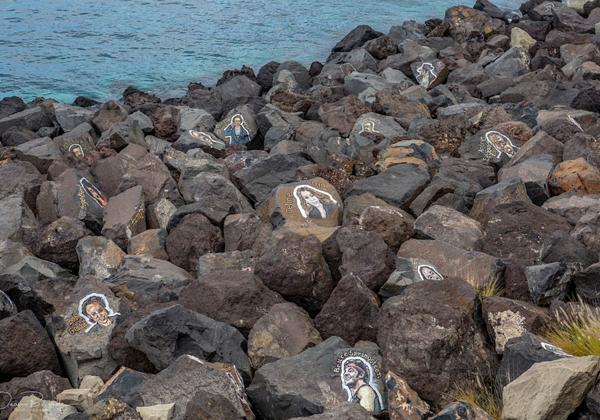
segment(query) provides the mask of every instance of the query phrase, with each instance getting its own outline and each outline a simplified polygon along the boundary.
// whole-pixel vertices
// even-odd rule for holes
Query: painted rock
[[[385,171],[392,166],[406,163],[427,166],[431,164],[439,164],[440,160],[434,148],[430,145],[420,140],[406,140],[395,143],[379,153],[379,159],[375,165],[381,172]]]
[[[317,226],[332,227],[340,225],[342,214],[342,199],[334,187],[322,178],[314,178],[309,180],[283,185],[276,188],[266,202],[259,207],[259,213],[263,220],[268,221],[277,209],[286,220],[286,224],[294,223],[306,226],[316,225]]]
[[[426,89],[430,89],[444,82],[448,76],[449,71],[446,65],[441,60],[428,60],[430,61],[416,62],[411,64],[411,69],[414,76],[418,83]]]

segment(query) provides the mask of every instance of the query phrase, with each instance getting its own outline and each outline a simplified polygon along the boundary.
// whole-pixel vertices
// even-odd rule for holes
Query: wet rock
[[[51,120],[45,111],[41,106],[35,106],[0,118],[0,135],[4,134],[10,127],[15,127],[26,128],[34,132],[43,127],[52,126]]]
[[[571,273],[562,263],[556,262],[551,263],[531,266],[526,267],[525,271],[530,294],[534,303],[538,305],[549,305],[555,300],[564,298],[567,292],[567,287],[571,278]]]
[[[496,351],[499,355],[503,353],[507,342],[512,338],[519,337],[528,332],[536,334],[542,333],[547,319],[546,311],[536,306],[527,303],[496,296],[484,298],[482,305],[482,312],[487,328],[488,334],[492,339],[495,345]]]
[[[262,202],[274,188],[283,183],[293,182],[298,168],[312,163],[307,160],[301,155],[275,155],[256,161],[248,167],[239,170],[234,173],[232,177],[234,182],[240,187],[240,191],[253,202]]]
[[[439,403],[444,399],[444,393],[468,371],[489,367],[495,365],[495,357],[473,319],[473,313],[477,300],[476,294],[472,287],[463,282],[455,280],[446,280],[441,282],[425,281],[407,287],[401,296],[392,297],[383,304],[380,316],[378,341],[382,346],[383,355],[388,367],[401,375],[418,394],[429,400]],[[423,366],[427,366],[427,370],[423,372]],[[439,351],[444,351],[441,357]]]
[[[239,329],[246,336],[259,318],[268,313],[272,306],[284,301],[278,293],[268,289],[259,278],[251,272],[231,269],[226,271],[223,266],[220,271],[202,274],[197,280],[182,291],[179,301],[182,305],[189,309],[205,315],[219,321],[227,323]]]
[[[61,158],[61,154],[57,145],[48,137],[42,137],[27,142],[15,147],[14,151],[16,155],[20,160],[30,162],[42,173],[47,173],[50,166],[54,161]]]
[[[588,356],[577,358],[570,358],[538,363],[505,387],[503,391],[503,417],[507,419],[523,419],[531,417],[565,419],[578,407],[594,384],[600,368],[598,357]],[[525,402],[521,397],[525,391],[530,396]]]
[[[425,212],[420,215],[415,221],[414,228],[417,235],[422,237],[444,241],[467,250],[471,250],[478,249],[483,233],[480,223],[466,216],[455,210],[438,205],[434,205]]]
[[[116,274],[110,277],[107,281],[115,290],[120,290],[128,296],[131,300],[141,304],[159,302],[168,302],[177,299],[184,287],[188,285],[191,279],[188,273],[182,269],[166,261],[152,258],[148,256],[125,256],[124,262],[119,268]]]
[[[146,229],[146,224],[144,200],[143,190],[141,186],[136,186],[110,199],[104,213],[104,226],[102,230],[102,235],[112,240],[123,249],[127,249],[130,239],[134,236],[142,232]]]
[[[255,270],[256,275],[261,278],[266,286],[279,293],[287,300],[297,304],[312,314],[316,314],[327,300],[333,288],[333,281],[328,267],[322,255],[322,246],[319,240],[313,236],[305,237],[289,231],[274,232],[265,245],[263,250],[256,263]]]
[[[392,371],[388,371],[385,377],[385,387],[387,392],[388,402],[388,407],[390,419],[395,420],[407,419],[408,420],[420,420],[426,417],[430,412],[430,408],[428,404],[420,398],[416,392],[411,388],[406,381]]]
[[[363,46],[366,42],[379,37],[383,34],[374,30],[368,25],[361,25],[358,26],[345,36],[341,41],[336,44],[332,50],[332,52],[343,52],[350,51],[356,48]]]
[[[124,261],[125,254],[122,249],[111,240],[100,236],[87,236],[79,240],[76,247],[76,250],[79,261],[79,276],[82,277],[89,275],[101,279],[106,279],[115,274]]]
[[[43,400],[33,395],[23,397],[11,414],[10,419],[15,420],[37,419],[44,420],[62,420],[73,414],[77,413],[76,408],[68,405],[52,401]]]
[[[317,345],[295,356],[284,358],[265,365],[256,371],[254,380],[247,391],[254,408],[258,415],[266,419],[287,419],[295,417],[322,413],[326,409],[340,404],[345,401],[339,376],[332,374],[336,364],[336,352],[349,346],[339,337],[332,337]],[[314,383],[322,383],[320,387],[315,387]]]
[[[201,212],[211,220],[214,224],[221,224],[226,217],[230,214],[252,212],[253,209],[241,192],[227,179],[221,175],[201,172],[201,173],[192,178],[184,179],[180,179],[179,186],[183,198],[189,203],[197,203],[202,208]]]
[[[505,265],[500,259],[484,253],[475,251],[467,251],[442,241],[432,240],[421,240],[411,239],[403,244],[400,248],[397,255],[402,258],[411,258],[422,259],[430,263],[436,270],[439,274],[445,278],[457,278],[479,286],[495,282],[496,284],[501,283],[503,276]]]
[[[23,377],[42,370],[49,370],[60,375],[62,371],[55,350],[47,333],[31,311],[27,310],[0,320],[0,331],[3,338],[0,347],[3,357],[0,363],[0,377],[4,382],[15,377]]]
[[[600,170],[587,162],[582,158],[574,160],[562,162],[554,168],[549,181],[550,187],[555,195],[561,194],[565,192],[572,191],[585,194],[596,194],[600,193]]]
[[[25,377],[14,378],[8,382],[0,383],[0,393],[2,393],[1,401],[4,408],[0,413],[0,419],[7,420],[22,398],[29,396],[35,396],[45,400],[54,400],[57,395],[64,390],[70,388],[71,386],[67,379],[58,376],[47,370],[42,370]]]
[[[545,239],[557,231],[569,231],[570,227],[567,221],[561,217],[535,206],[521,202],[497,205],[488,215],[482,224],[485,233],[482,242],[481,251],[503,258],[513,258],[529,265],[538,259]]]
[[[342,277],[319,313],[315,318],[315,324],[323,338],[338,336],[349,343],[353,344],[360,340],[375,341],[377,333],[377,324],[379,313],[379,301],[375,293],[367,287],[360,277],[351,273]]]
[[[129,242],[128,249],[128,254],[135,255],[140,255],[147,254],[154,258],[167,260],[168,256],[165,249],[166,233],[163,229],[150,229],[132,237]]]
[[[26,244],[33,244],[34,239],[38,225],[35,216],[25,201],[23,193],[16,193],[0,201],[0,240],[9,240]]]
[[[224,246],[223,239],[220,229],[212,224],[208,218],[201,214],[195,213],[186,216],[173,228],[169,232],[166,242],[166,249],[170,259],[174,264],[188,271],[195,272],[198,257],[208,252],[221,252]]]
[[[315,328],[307,312],[293,303],[279,303],[272,306],[269,311],[256,321],[250,331],[248,339],[248,354],[251,360],[253,367],[257,369],[268,363],[281,359],[297,355],[308,348],[316,346],[322,341],[319,333]]]
[[[127,110],[118,103],[111,100],[103,103],[99,110],[94,115],[92,122],[99,132],[103,132],[111,128],[115,124],[126,120],[128,115]]]
[[[35,254],[41,258],[53,262],[71,270],[77,270],[78,266],[78,257],[76,249],[79,239],[91,234],[82,221],[68,217],[62,217],[45,227],[38,235],[35,244]]]
[[[408,164],[404,164],[394,166],[387,171],[377,175],[355,181],[349,195],[354,195],[366,193],[370,193],[377,197],[382,199],[390,204],[406,209],[415,197],[419,194],[429,181],[430,177],[427,168]]]

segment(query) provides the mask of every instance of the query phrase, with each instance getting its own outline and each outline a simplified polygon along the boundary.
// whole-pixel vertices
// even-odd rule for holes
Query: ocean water
[[[332,46],[358,24],[367,24],[385,33],[391,26],[412,19],[420,21],[433,17],[442,17],[447,8],[462,3],[457,0],[337,0],[255,0],[251,1],[231,0],[0,0],[0,97],[16,95],[28,100],[41,96],[69,102],[79,95],[100,99],[118,97],[128,84],[151,91],[163,97],[181,95],[191,80],[213,85],[224,70],[250,65],[256,70],[269,61],[295,60],[308,64],[314,60],[325,61]],[[498,6],[515,6],[517,0],[502,0]]]

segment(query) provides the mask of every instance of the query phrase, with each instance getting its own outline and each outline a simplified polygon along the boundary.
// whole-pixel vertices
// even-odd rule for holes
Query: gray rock
[[[180,356],[187,354],[204,359],[211,362],[225,362],[234,364],[242,373],[247,381],[251,376],[251,369],[249,361],[243,350],[245,339],[235,328],[195,312],[186,309],[180,305],[175,305],[167,308],[158,310],[143,318],[135,324],[127,331],[126,338],[131,346],[143,352],[157,369],[161,370],[166,368]]]
[[[554,167],[553,156],[545,154],[524,160],[519,163],[507,168],[502,168],[497,176],[500,182],[515,177],[520,178],[525,184],[528,196],[534,204],[539,205],[543,204],[550,196],[548,181]]]
[[[349,33],[340,41],[336,44],[332,50],[332,52],[341,52],[350,51],[363,45],[368,41],[376,38],[382,35],[381,33],[374,30],[368,25],[360,25],[355,28]]]
[[[444,241],[461,248],[468,250],[475,250],[479,248],[479,243],[483,236],[483,231],[479,222],[466,216],[459,212],[450,208],[437,205],[432,206],[415,220],[414,228],[416,234],[422,237]]]
[[[319,414],[342,403],[346,400],[342,390],[342,386],[339,375],[335,375],[333,371],[336,365],[336,352],[350,346],[339,337],[331,337],[323,342],[295,356],[284,358],[265,365],[258,369],[252,383],[247,389],[248,395],[257,414],[264,419],[288,419],[300,416]],[[317,382],[322,386],[314,386]]]
[[[418,258],[409,258],[397,257],[395,263],[395,269],[385,283],[380,289],[378,293],[382,298],[386,299],[401,294],[406,287],[419,282],[427,280],[440,281],[444,280],[443,276],[435,266],[429,261]]]
[[[72,130],[76,127],[81,124],[90,122],[94,115],[93,111],[80,107],[65,105],[58,103],[53,103],[54,113],[57,121],[64,132],[68,132]]]
[[[115,101],[109,100],[101,105],[100,109],[95,113],[92,122],[99,132],[103,132],[110,129],[112,125],[126,120],[128,116],[128,113],[122,105]]]
[[[596,263],[588,267],[584,270],[574,274],[572,279],[578,297],[584,301],[593,304],[600,299],[600,285],[598,281],[598,277],[600,273],[600,263]]]
[[[32,163],[41,173],[47,173],[49,166],[56,160],[61,159],[62,155],[57,145],[48,137],[44,137],[32,140],[15,147],[14,151],[17,157],[21,160]]]
[[[488,415],[485,411],[478,407],[463,401],[458,401],[449,405],[430,419],[435,420],[492,420],[492,417]]]
[[[268,224],[263,223],[257,215],[253,213],[244,213],[242,214],[235,214],[227,216],[224,221],[223,227],[225,246],[225,251],[230,251],[237,250],[242,251],[254,248],[255,244],[260,241],[261,237],[265,237],[270,234],[272,227]]]
[[[87,155],[96,149],[96,142],[97,136],[94,129],[89,123],[85,122],[75,127],[68,132],[58,136],[53,139],[53,142],[57,144],[61,152],[66,156],[73,155],[71,150],[72,146],[79,145],[85,157]]]
[[[89,275],[96,278],[102,279],[106,279],[115,274],[124,261],[125,253],[121,248],[110,239],[100,236],[89,236],[80,239],[76,246],[76,250],[79,260],[79,276],[82,277]]]
[[[167,260],[168,256],[165,249],[166,235],[166,231],[162,229],[150,229],[131,237],[128,247],[128,254],[133,255],[142,255],[146,254],[154,258]]]
[[[38,226],[35,216],[25,201],[23,193],[17,193],[0,200],[0,240],[11,240],[17,242],[21,242],[27,245],[32,245]]]
[[[40,106],[35,106],[9,115],[4,117],[0,118],[0,135],[4,134],[10,127],[17,127],[26,128],[33,131],[36,131],[43,127],[52,126],[51,120],[44,109]]]
[[[253,272],[256,258],[256,254],[254,250],[249,249],[244,251],[234,251],[215,253],[208,253],[199,257],[196,273],[197,277],[199,277],[219,271],[225,271],[232,270],[236,271]]]
[[[153,132],[154,128],[151,118],[146,115],[140,111],[135,111],[127,117],[126,123],[130,126],[137,126],[143,133],[147,134]]]
[[[61,218],[44,227],[37,236],[34,248],[35,255],[43,259],[53,262],[71,270],[77,271],[79,264],[76,249],[79,240],[84,237],[92,233],[85,227],[84,223],[79,220],[68,217],[61,217]]]
[[[16,193],[22,192],[26,203],[30,209],[36,210],[36,198],[38,194],[44,178],[34,166],[30,162],[13,161],[9,161],[0,165],[0,176],[3,181],[0,186],[0,201]]]
[[[104,225],[102,229],[102,235],[112,240],[123,249],[127,249],[130,239],[134,236],[142,232],[146,229],[146,221],[143,190],[141,186],[136,186],[110,199],[104,213]]]
[[[370,193],[377,197],[382,199],[390,204],[406,209],[427,184],[430,178],[427,168],[408,164],[395,166],[386,172],[371,177],[358,180],[354,182],[349,194],[354,195],[366,193]]]
[[[566,295],[569,282],[571,277],[570,273],[562,263],[555,262],[553,263],[531,266],[527,266],[525,270],[530,294],[534,303],[538,305],[549,305],[555,300],[560,300]]]
[[[125,121],[121,122],[118,122],[114,124],[107,130],[103,132],[97,143],[98,147],[103,146],[111,148],[119,151],[130,144],[136,144],[145,147],[144,133],[138,125],[136,121]]]
[[[190,275],[182,269],[166,261],[156,259],[146,256],[125,256],[124,262],[119,268],[116,274],[105,281],[113,287],[120,287],[133,293],[132,298],[135,302],[142,303],[168,302],[175,300],[179,297],[181,290],[188,285],[191,280]]]
[[[520,178],[508,178],[477,193],[472,208],[469,215],[476,220],[483,221],[488,213],[498,205],[505,203],[516,202],[520,201],[525,202],[531,202],[527,192],[526,186]]]
[[[4,118],[8,116],[24,110],[26,109],[26,105],[20,97],[14,96],[4,97],[0,102],[0,119]]]
[[[485,67],[485,72],[491,76],[495,76],[518,77],[530,71],[530,57],[525,50],[518,48],[512,48],[508,50],[493,62]]]

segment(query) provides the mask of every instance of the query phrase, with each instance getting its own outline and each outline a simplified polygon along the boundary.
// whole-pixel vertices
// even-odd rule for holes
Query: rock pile
[[[478,0],[473,7],[450,7],[443,19],[401,23],[386,34],[359,25],[335,46],[325,63],[270,62],[256,73],[249,67],[226,72],[214,88],[192,83],[184,97],[165,100],[130,87],[120,100],[100,103],[80,97],[72,106],[41,98],[26,104],[16,96],[0,100],[0,378],[0,419],[288,419],[311,416],[316,419],[488,419],[480,408],[452,397],[456,387],[485,375],[503,386],[505,419],[600,418],[599,358],[574,357],[540,339],[555,307],[600,303],[600,50],[598,1],[526,1],[518,12],[503,11],[487,0]]]

